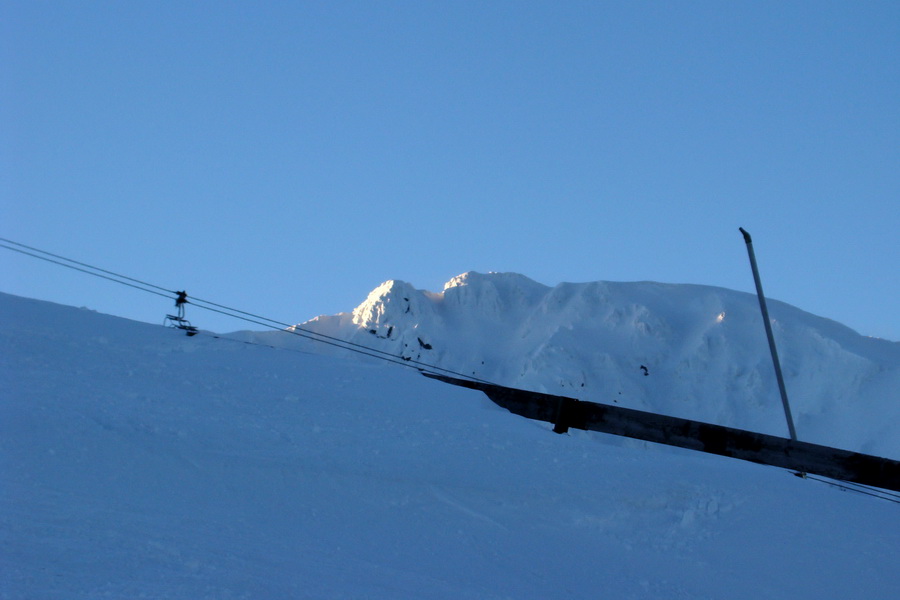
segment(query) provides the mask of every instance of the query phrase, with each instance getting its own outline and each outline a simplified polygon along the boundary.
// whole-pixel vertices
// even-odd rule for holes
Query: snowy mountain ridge
[[[185,336],[183,331],[0,293],[0,600],[93,600],[99,598],[152,598],[162,600],[407,598],[485,600],[607,597],[638,600],[898,598],[900,581],[892,549],[900,544],[897,504],[793,476],[782,469],[655,445],[624,445],[609,435],[576,431],[556,436],[547,424],[512,416],[477,392],[437,382],[396,366],[320,354],[330,346],[307,345],[298,352],[249,342],[259,333]],[[300,339],[273,331],[281,339]]]
[[[388,281],[374,289],[352,313],[318,317],[300,327],[508,386],[568,396],[786,436],[785,421],[756,295],[708,286],[646,282],[562,283],[551,288],[517,273],[466,273],[450,279],[439,294],[419,289],[404,281]],[[845,326],[770,299],[769,308],[799,438],[885,456],[900,457],[900,343],[861,336]]]

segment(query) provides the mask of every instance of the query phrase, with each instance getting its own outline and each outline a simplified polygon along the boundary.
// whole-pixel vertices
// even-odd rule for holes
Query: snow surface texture
[[[662,284],[653,282],[561,284],[551,288],[514,273],[467,273],[449,280],[441,294],[418,290],[403,281],[388,281],[377,288],[350,314],[320,317],[299,326],[508,386],[572,397],[788,437],[786,421],[756,295],[707,286]],[[769,311],[799,439],[892,458],[900,458],[900,343],[864,337],[844,326],[769,299]]]
[[[32,300],[0,296],[0,599],[142,598],[167,599],[410,598],[567,598],[892,599],[900,597],[896,550],[900,545],[900,512],[898,505],[793,477],[783,470],[648,444],[623,445],[610,436],[576,431],[555,436],[546,425],[510,415],[480,394],[421,377],[414,370],[244,343],[259,333],[219,339],[205,333],[189,338],[179,331]],[[622,307],[621,323],[647,322],[653,329],[668,320],[641,312],[653,298],[649,290],[645,301]],[[448,315],[444,331],[451,331],[449,302],[405,289],[412,312],[429,306]],[[717,307],[716,291],[697,295],[696,304],[739,315],[728,294]],[[471,340],[486,359],[506,325],[496,324],[491,340]],[[886,426],[881,416],[859,417],[855,425],[870,432]],[[823,374],[829,384],[842,385],[841,371]],[[533,298],[523,296],[517,310],[524,316]],[[824,357],[843,351],[823,341]],[[534,352],[532,368],[552,354]],[[542,289],[521,280],[522,293]],[[487,326],[488,312],[470,318]],[[663,368],[652,362],[648,381]],[[687,327],[686,316],[668,327]]]

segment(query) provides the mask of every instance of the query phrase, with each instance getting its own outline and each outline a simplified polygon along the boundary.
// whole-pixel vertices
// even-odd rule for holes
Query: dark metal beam
[[[780,437],[642,411],[456,378],[426,373],[429,377],[452,384],[484,392],[493,402],[517,415],[554,424],[554,432],[563,433],[572,428],[606,433],[735,458],[743,460],[885,489],[900,491],[900,462],[888,459]]]

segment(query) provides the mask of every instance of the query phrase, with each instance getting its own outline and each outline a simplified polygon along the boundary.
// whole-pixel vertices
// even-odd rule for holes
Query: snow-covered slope
[[[709,286],[650,283],[564,283],[551,288],[514,273],[467,273],[449,280],[441,293],[422,291],[403,281],[389,281],[376,288],[353,313],[315,319],[300,326],[509,386],[609,403],[787,437],[787,428],[756,296]],[[801,439],[900,459],[900,343],[864,337],[839,324],[770,299],[769,308],[799,438]]]
[[[248,344],[201,334],[189,339],[179,331],[0,294],[0,598],[20,600],[123,598],[185,599],[406,598],[569,598],[890,599],[900,597],[895,551],[900,544],[899,505],[846,492],[772,468],[655,446],[613,444],[600,434],[554,435],[545,425],[510,415],[474,392],[428,380],[410,369]],[[408,293],[414,311],[421,296]]]

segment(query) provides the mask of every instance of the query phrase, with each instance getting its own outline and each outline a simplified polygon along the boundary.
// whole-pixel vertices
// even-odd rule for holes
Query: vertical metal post
[[[765,299],[758,270],[750,234],[741,227],[740,231],[743,235],[747,248],[755,283],[763,320],[777,380],[786,418],[791,440],[797,441],[796,432],[793,421],[783,377],[778,357]]]

